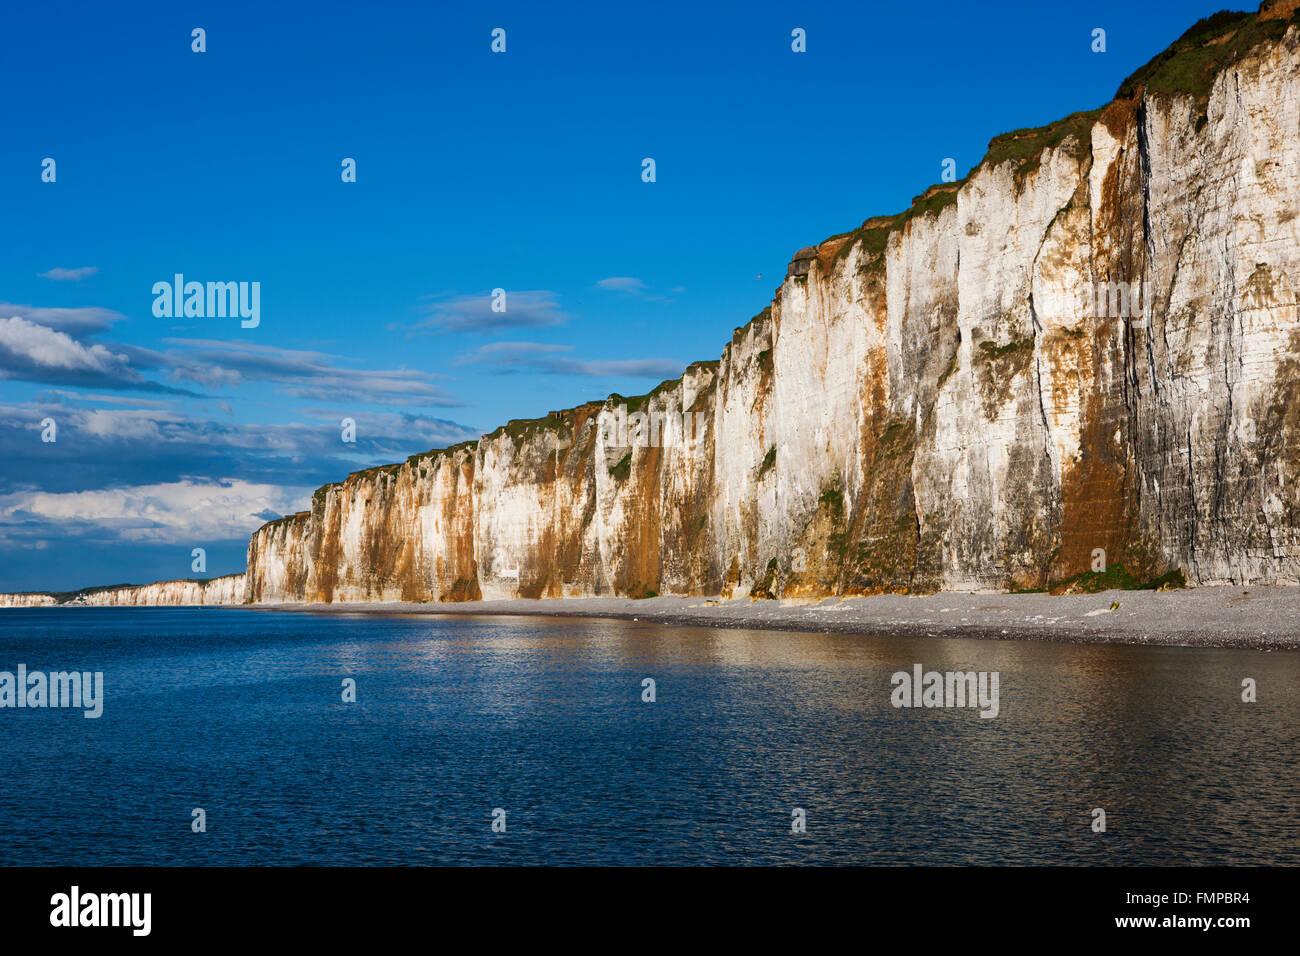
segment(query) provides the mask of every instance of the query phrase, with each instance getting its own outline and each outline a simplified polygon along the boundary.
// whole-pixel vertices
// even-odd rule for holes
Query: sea
[[[0,671],[101,673],[100,716],[82,707],[0,707],[0,865],[789,865],[1300,864],[1300,652],[899,637],[691,627],[607,619],[281,612],[226,608],[0,609]],[[997,714],[940,692],[942,706],[903,706],[901,686],[932,672],[997,675]]]

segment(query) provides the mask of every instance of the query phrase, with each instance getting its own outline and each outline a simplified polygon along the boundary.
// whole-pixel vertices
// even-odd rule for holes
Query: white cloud
[[[612,291],[633,292],[640,292],[646,288],[645,282],[636,277],[610,277],[599,280],[596,284],[599,288]]]
[[[581,360],[569,356],[573,346],[524,342],[499,342],[482,346],[474,352],[460,357],[456,364],[487,366],[492,372],[503,373],[527,371],[543,373],[595,377],[634,377],[664,379],[678,377],[683,371],[686,364],[675,360],[648,358],[603,360]]]
[[[50,307],[35,307],[30,305],[0,302],[0,316],[17,316],[52,329],[78,335],[100,333],[125,317],[115,311],[99,307],[56,308]]]
[[[39,274],[39,277],[59,281],[79,281],[95,274],[99,271],[97,267],[89,266],[70,269],[58,267]]]
[[[134,377],[125,355],[114,353],[102,344],[84,345],[66,333],[30,321],[18,315],[8,318],[0,318],[0,377],[27,378],[34,376],[64,376],[74,378],[130,379]]]
[[[350,369],[337,365],[343,358],[327,354],[244,342],[186,339],[164,339],[165,344],[179,347],[166,353],[142,357],[157,363],[170,365],[172,377],[178,381],[192,381],[213,389],[223,386],[238,386],[247,381],[267,381],[277,383],[285,394],[312,401],[347,401],[383,405],[460,407],[463,403],[445,390],[430,383],[431,374],[415,369]]]
[[[616,276],[597,280],[596,288],[606,291],[619,293],[649,302],[664,304],[675,302],[673,295],[683,292],[684,288],[680,286],[674,286],[664,291],[657,291],[639,278],[626,276]]]
[[[494,297],[489,293],[442,297],[424,309],[429,317],[407,327],[397,324],[388,325],[389,330],[405,330],[410,334],[421,332],[488,332],[511,328],[531,328],[555,326],[565,323],[568,317],[559,307],[557,293],[547,290],[506,290],[504,302],[505,311],[493,311]]]
[[[206,542],[243,540],[264,523],[264,513],[286,514],[307,508],[311,490],[230,479],[203,481],[187,479],[176,482],[97,490],[57,493],[22,491],[0,496],[0,535],[4,530],[40,523],[42,534],[47,536],[52,525],[68,532],[99,530],[123,541],[174,543],[199,546]]]

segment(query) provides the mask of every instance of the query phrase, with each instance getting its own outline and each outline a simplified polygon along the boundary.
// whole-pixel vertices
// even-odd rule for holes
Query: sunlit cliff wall
[[[317,491],[311,510],[267,524],[250,541],[244,601],[441,601],[485,598],[718,593],[801,599],[892,590],[1042,588],[1070,580],[1104,560],[1140,583],[1179,571],[1189,583],[1300,583],[1300,61],[1300,29],[1294,0],[1281,0],[1258,15],[1227,20],[1190,34],[1128,82],[1106,108],[993,140],[988,156],[964,181],[932,187],[899,216],[880,217],[798,253],[770,307],[734,333],[718,362],[698,363],[643,398],[610,400],[507,425],[475,442],[359,473]],[[668,438],[629,448],[618,441],[620,409],[667,417]],[[1117,295],[1134,293],[1126,314]]]
[[[505,427],[476,443],[359,474],[319,492],[311,512],[271,523],[249,545],[249,600],[456,600],[481,597],[720,592],[795,597],[897,590],[1045,587],[1091,570],[1099,550],[1138,581],[1180,570],[1193,583],[1300,581],[1300,343],[1296,301],[1300,249],[1300,34],[1285,8],[1270,24],[1244,21],[1260,37],[1199,91],[1168,93],[1141,85],[1100,111],[995,140],[985,161],[962,183],[933,187],[901,216],[880,218],[798,253],[770,308],[735,333],[718,363],[700,363],[643,399],[608,401]],[[624,403],[633,411],[701,412],[707,427],[693,444],[611,448],[601,429]],[[1115,295],[1120,288],[1134,292],[1127,315]]]

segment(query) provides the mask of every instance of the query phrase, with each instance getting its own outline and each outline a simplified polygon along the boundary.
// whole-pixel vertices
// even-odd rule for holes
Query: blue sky
[[[0,13],[0,222],[0,590],[54,589],[191,576],[191,548],[206,547],[208,575],[242,570],[248,533],[266,518],[305,506],[312,488],[355,470],[473,437],[502,423],[616,393],[641,394],[691,361],[717,358],[731,331],[767,306],[794,250],[906,206],[955,157],[960,176],[978,162],[993,135],[1105,104],[1125,77],[1221,2],[853,3],[464,4],[75,3],[9,4]],[[237,318],[156,318],[152,286],[180,272],[189,280],[260,282],[260,325],[245,330]],[[357,421],[357,442],[341,442],[341,418]],[[506,29],[506,53],[491,53],[491,30]],[[343,158],[357,160],[357,182],[340,181]],[[807,53],[791,52],[793,28],[806,30]],[[1106,53],[1092,53],[1092,29],[1106,29]],[[489,309],[493,288],[506,290],[506,313]],[[206,53],[191,51],[193,27],[206,30]],[[41,442],[43,419],[57,422],[57,442]],[[644,157],[656,160],[656,182],[641,182]],[[41,182],[44,158],[56,160],[56,182]]]

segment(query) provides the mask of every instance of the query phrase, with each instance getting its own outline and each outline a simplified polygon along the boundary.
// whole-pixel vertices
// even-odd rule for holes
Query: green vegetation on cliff
[[[1300,23],[1300,8],[1286,15],[1287,3],[1263,4],[1259,13],[1237,12],[1224,10],[1199,20],[1172,44],[1128,77],[1118,88],[1116,99],[1131,99],[1144,89],[1153,94],[1175,95],[1186,94],[1201,98],[1208,96],[1215,77],[1221,70],[1239,61],[1260,44],[1280,38],[1291,24]]]

